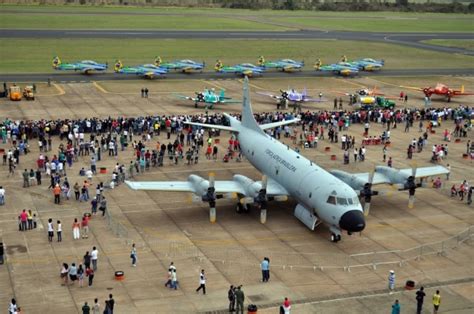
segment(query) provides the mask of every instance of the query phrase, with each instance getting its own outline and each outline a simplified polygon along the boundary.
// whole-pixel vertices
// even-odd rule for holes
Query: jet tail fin
[[[461,88],[461,93],[463,94],[465,90],[464,89],[464,85],[462,85]]]
[[[247,128],[260,133],[263,133],[262,129],[259,126],[254,117],[250,101],[248,82],[248,78],[246,75],[244,79],[243,90],[242,114],[242,120],[241,122],[243,127]]]

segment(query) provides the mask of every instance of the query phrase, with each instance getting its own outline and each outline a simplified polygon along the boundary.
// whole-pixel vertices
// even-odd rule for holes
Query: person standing
[[[131,254],[130,256],[132,260],[132,266],[135,267],[136,267],[137,255],[136,246],[135,248],[135,243],[132,244]]]
[[[16,299],[12,298],[8,308],[9,314],[16,314],[18,309]]]
[[[94,301],[94,305],[92,309],[93,310],[93,314],[101,314],[100,311],[100,305],[98,301],[98,298],[95,298]]]
[[[89,217],[85,214],[84,213],[81,224],[82,228],[82,236],[83,240],[85,237],[87,240],[88,236],[89,228],[88,222],[89,224]]]
[[[0,242],[0,265],[3,265],[4,263],[4,247],[2,242]]]
[[[290,314],[291,307],[291,303],[289,299],[286,296],[285,298],[282,306],[284,313],[285,314]]]
[[[388,278],[388,285],[390,293],[391,294],[392,294],[395,288],[395,274],[394,270],[390,270]]]
[[[433,314],[437,314],[438,312],[441,300],[441,298],[439,290],[436,290],[436,292],[433,296],[432,300],[433,304]]]
[[[229,312],[234,312],[235,310],[235,303],[236,299],[235,293],[235,289],[233,285],[231,285],[228,292],[229,308]]]
[[[109,314],[113,314],[115,302],[113,298],[113,296],[114,295],[110,294],[109,295],[108,305],[110,310],[109,309]]]
[[[97,271],[98,252],[97,248],[94,246],[91,252],[90,257],[91,255],[92,269],[95,271],[93,272]]]
[[[176,269],[172,269],[171,274],[171,288],[175,290],[177,290],[178,283]]]
[[[91,307],[86,303],[88,302],[84,302],[84,305],[82,307],[82,314],[90,314],[91,310]]]
[[[84,267],[87,268],[85,269],[90,268],[91,261],[91,257],[89,253],[89,251],[86,251],[85,256],[84,254],[83,259]]]
[[[57,224],[57,242],[62,242],[62,225],[60,221],[58,219]]]
[[[61,189],[59,185],[60,184],[56,184],[54,188],[53,189],[54,199],[54,203],[56,204],[60,204],[60,197]]]
[[[73,285],[74,283],[77,279],[77,268],[75,264],[76,263],[72,263],[71,267],[69,269],[69,278],[72,283]]]
[[[80,264],[77,270],[77,278],[79,282],[79,285],[82,289],[83,285],[84,273],[85,272],[83,267],[82,264]]]
[[[392,306],[392,309],[391,314],[400,314],[401,310],[401,307],[399,303],[399,300],[397,299]]]
[[[33,215],[31,210],[28,210],[27,217],[28,226],[28,230],[32,230],[33,228]]]
[[[88,286],[91,287],[93,283],[94,273],[93,269],[89,267],[87,267],[86,270],[86,275],[88,278]]]
[[[199,292],[199,290],[203,289],[203,293],[205,296],[206,292],[206,280],[205,273],[204,269],[202,269],[200,274],[199,281],[200,285],[199,286],[196,290],[196,292]]]
[[[105,213],[107,209],[107,202],[105,196],[102,196],[100,201],[100,205],[99,210],[102,211],[102,215],[104,218],[105,214]]]
[[[262,278],[262,282],[268,282],[269,276],[269,259],[266,257],[265,256],[263,260],[261,263]]]
[[[51,242],[53,241],[54,234],[54,230],[53,223],[51,218],[49,218],[48,221],[48,241]]]
[[[243,291],[241,288],[241,286],[238,286],[236,292],[235,291],[236,303],[236,313],[239,313],[243,314],[244,308],[244,304],[245,296]]]
[[[24,208],[20,215],[21,226],[20,230],[22,231],[26,231],[27,229],[27,225],[28,215],[25,209]]]
[[[424,291],[424,287],[422,285],[419,290],[416,292],[417,310],[416,314],[421,314],[423,305],[424,298],[426,295]]]

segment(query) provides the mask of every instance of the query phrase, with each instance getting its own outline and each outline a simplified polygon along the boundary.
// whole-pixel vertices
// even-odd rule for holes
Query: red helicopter
[[[461,90],[457,90],[450,88],[446,85],[439,83],[437,83],[435,87],[429,87],[421,88],[402,86],[401,87],[415,90],[422,91],[426,97],[430,98],[433,94],[436,95],[444,96],[447,100],[447,102],[450,102],[452,97],[459,96],[463,96],[474,95],[474,93],[466,93],[464,90],[464,86],[461,86]]]

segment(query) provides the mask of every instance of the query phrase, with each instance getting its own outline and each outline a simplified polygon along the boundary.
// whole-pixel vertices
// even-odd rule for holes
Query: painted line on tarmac
[[[107,94],[111,93],[105,89],[101,86],[95,81],[92,82],[94,83],[92,83],[94,87],[95,87],[100,91],[103,93]]]
[[[252,87],[257,88],[255,89],[265,90],[265,88],[259,86],[253,83],[250,83],[249,81],[248,85],[250,85]],[[242,79],[238,79],[239,82],[243,83],[243,80]]]
[[[212,86],[216,87],[220,89],[223,89],[225,91],[226,89],[221,85],[220,85],[214,81],[202,79],[201,81],[207,84],[214,85]]]

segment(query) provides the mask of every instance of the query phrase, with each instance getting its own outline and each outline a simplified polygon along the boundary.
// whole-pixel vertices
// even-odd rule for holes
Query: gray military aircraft
[[[208,180],[196,175],[190,175],[187,181],[125,182],[133,190],[157,190],[191,192],[196,200],[208,203],[210,208],[210,222],[216,222],[216,199],[238,196],[237,211],[248,210],[249,204],[256,204],[260,211],[261,224],[266,222],[268,201],[281,201],[290,196],[298,202],[293,214],[311,230],[323,222],[331,230],[331,241],[338,242],[344,230],[349,234],[362,231],[366,226],[364,213],[358,196],[365,198],[365,209],[368,214],[371,196],[378,194],[370,188],[373,184],[388,183],[401,190],[410,190],[412,196],[418,186],[415,182],[415,178],[447,173],[447,169],[441,166],[400,170],[385,167],[377,168],[372,173],[350,174],[340,171],[331,173],[323,169],[286,145],[266,134],[264,130],[297,122],[299,119],[295,119],[259,125],[254,118],[249,97],[248,78],[244,80],[243,93],[242,116],[241,121],[225,113],[231,126],[212,125],[190,122],[186,123],[194,126],[218,129],[234,133],[239,141],[243,154],[253,166],[263,174],[262,181],[256,181],[241,175],[234,175],[231,181],[216,181],[212,173]]]

